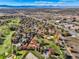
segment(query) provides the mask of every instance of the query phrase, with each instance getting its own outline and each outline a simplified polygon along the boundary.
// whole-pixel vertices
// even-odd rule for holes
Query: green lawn
[[[40,59],[44,59],[44,55],[43,57],[42,54],[36,51],[31,51],[34,55]]]
[[[2,45],[0,45],[0,59],[3,59],[3,56],[4,58],[5,59],[5,58],[4,54],[5,56],[5,53],[8,53],[8,55],[12,53],[11,52],[12,49],[11,46],[12,48],[11,43],[12,34],[16,31],[11,31],[9,28],[9,26],[13,25],[17,25],[18,27],[19,23],[19,19],[18,18],[14,19],[11,19],[11,21],[5,24],[0,26],[0,33],[3,33],[4,35],[4,37],[0,37],[1,38],[5,39]]]
[[[18,51],[16,52],[20,54],[21,55],[16,55],[16,59],[23,59],[25,55],[26,56],[28,53],[29,52],[24,50],[22,51]]]

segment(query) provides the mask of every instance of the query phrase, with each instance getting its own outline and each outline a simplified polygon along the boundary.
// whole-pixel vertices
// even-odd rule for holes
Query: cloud
[[[79,0],[59,0],[58,2],[54,2],[51,0],[50,1],[46,0],[37,0],[39,1],[35,0],[34,2],[22,2],[24,3],[18,2],[11,2],[5,3],[7,2],[1,3],[0,4],[12,5],[16,5],[20,6],[24,5],[29,6],[79,6]],[[9,1],[10,0],[8,0],[8,1]]]
[[[36,1],[28,3],[26,3],[26,2],[22,4],[23,3],[19,3],[18,5],[22,5],[31,6],[79,6],[79,0],[61,0],[58,2],[52,2],[48,1],[50,2],[46,1],[42,0],[44,1]],[[16,4],[17,4],[17,3],[16,2]]]
[[[9,5],[17,5],[21,6],[19,5],[31,6],[58,6],[59,3],[55,2],[42,1],[34,1],[36,2],[32,2],[28,3],[30,2],[25,3],[27,2],[21,3],[11,2],[13,3]],[[9,3],[8,2],[8,4],[9,4]]]
[[[79,6],[79,0],[59,0],[64,4],[61,4],[61,6]]]
[[[61,0],[59,1],[66,2],[79,2],[79,0]]]
[[[42,1],[36,1],[32,3],[27,3],[23,4],[26,5],[29,6],[27,5],[34,6],[58,6],[64,3],[62,2],[54,2]]]

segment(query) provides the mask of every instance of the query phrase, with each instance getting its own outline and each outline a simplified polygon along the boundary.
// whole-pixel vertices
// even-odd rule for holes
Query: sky
[[[79,0],[0,0],[0,5],[13,5],[18,6],[21,5],[19,6],[24,5],[28,5],[41,6],[79,6]]]

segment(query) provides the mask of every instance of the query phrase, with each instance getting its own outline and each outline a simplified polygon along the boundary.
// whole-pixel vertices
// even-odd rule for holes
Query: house
[[[38,47],[38,44],[35,37],[31,40],[31,41],[27,47],[27,49],[33,48],[34,49]]]
[[[30,52],[26,55],[25,59],[39,59],[39,58],[35,56],[35,55]]]

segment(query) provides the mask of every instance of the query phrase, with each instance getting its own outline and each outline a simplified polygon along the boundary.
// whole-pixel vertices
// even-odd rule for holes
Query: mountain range
[[[79,8],[79,6],[74,7],[76,6],[28,6],[24,5],[22,6],[18,6],[6,5],[0,5],[0,8]]]
[[[24,6],[26,5],[22,6],[17,6],[5,5],[0,5],[0,8],[63,8],[60,6]]]

